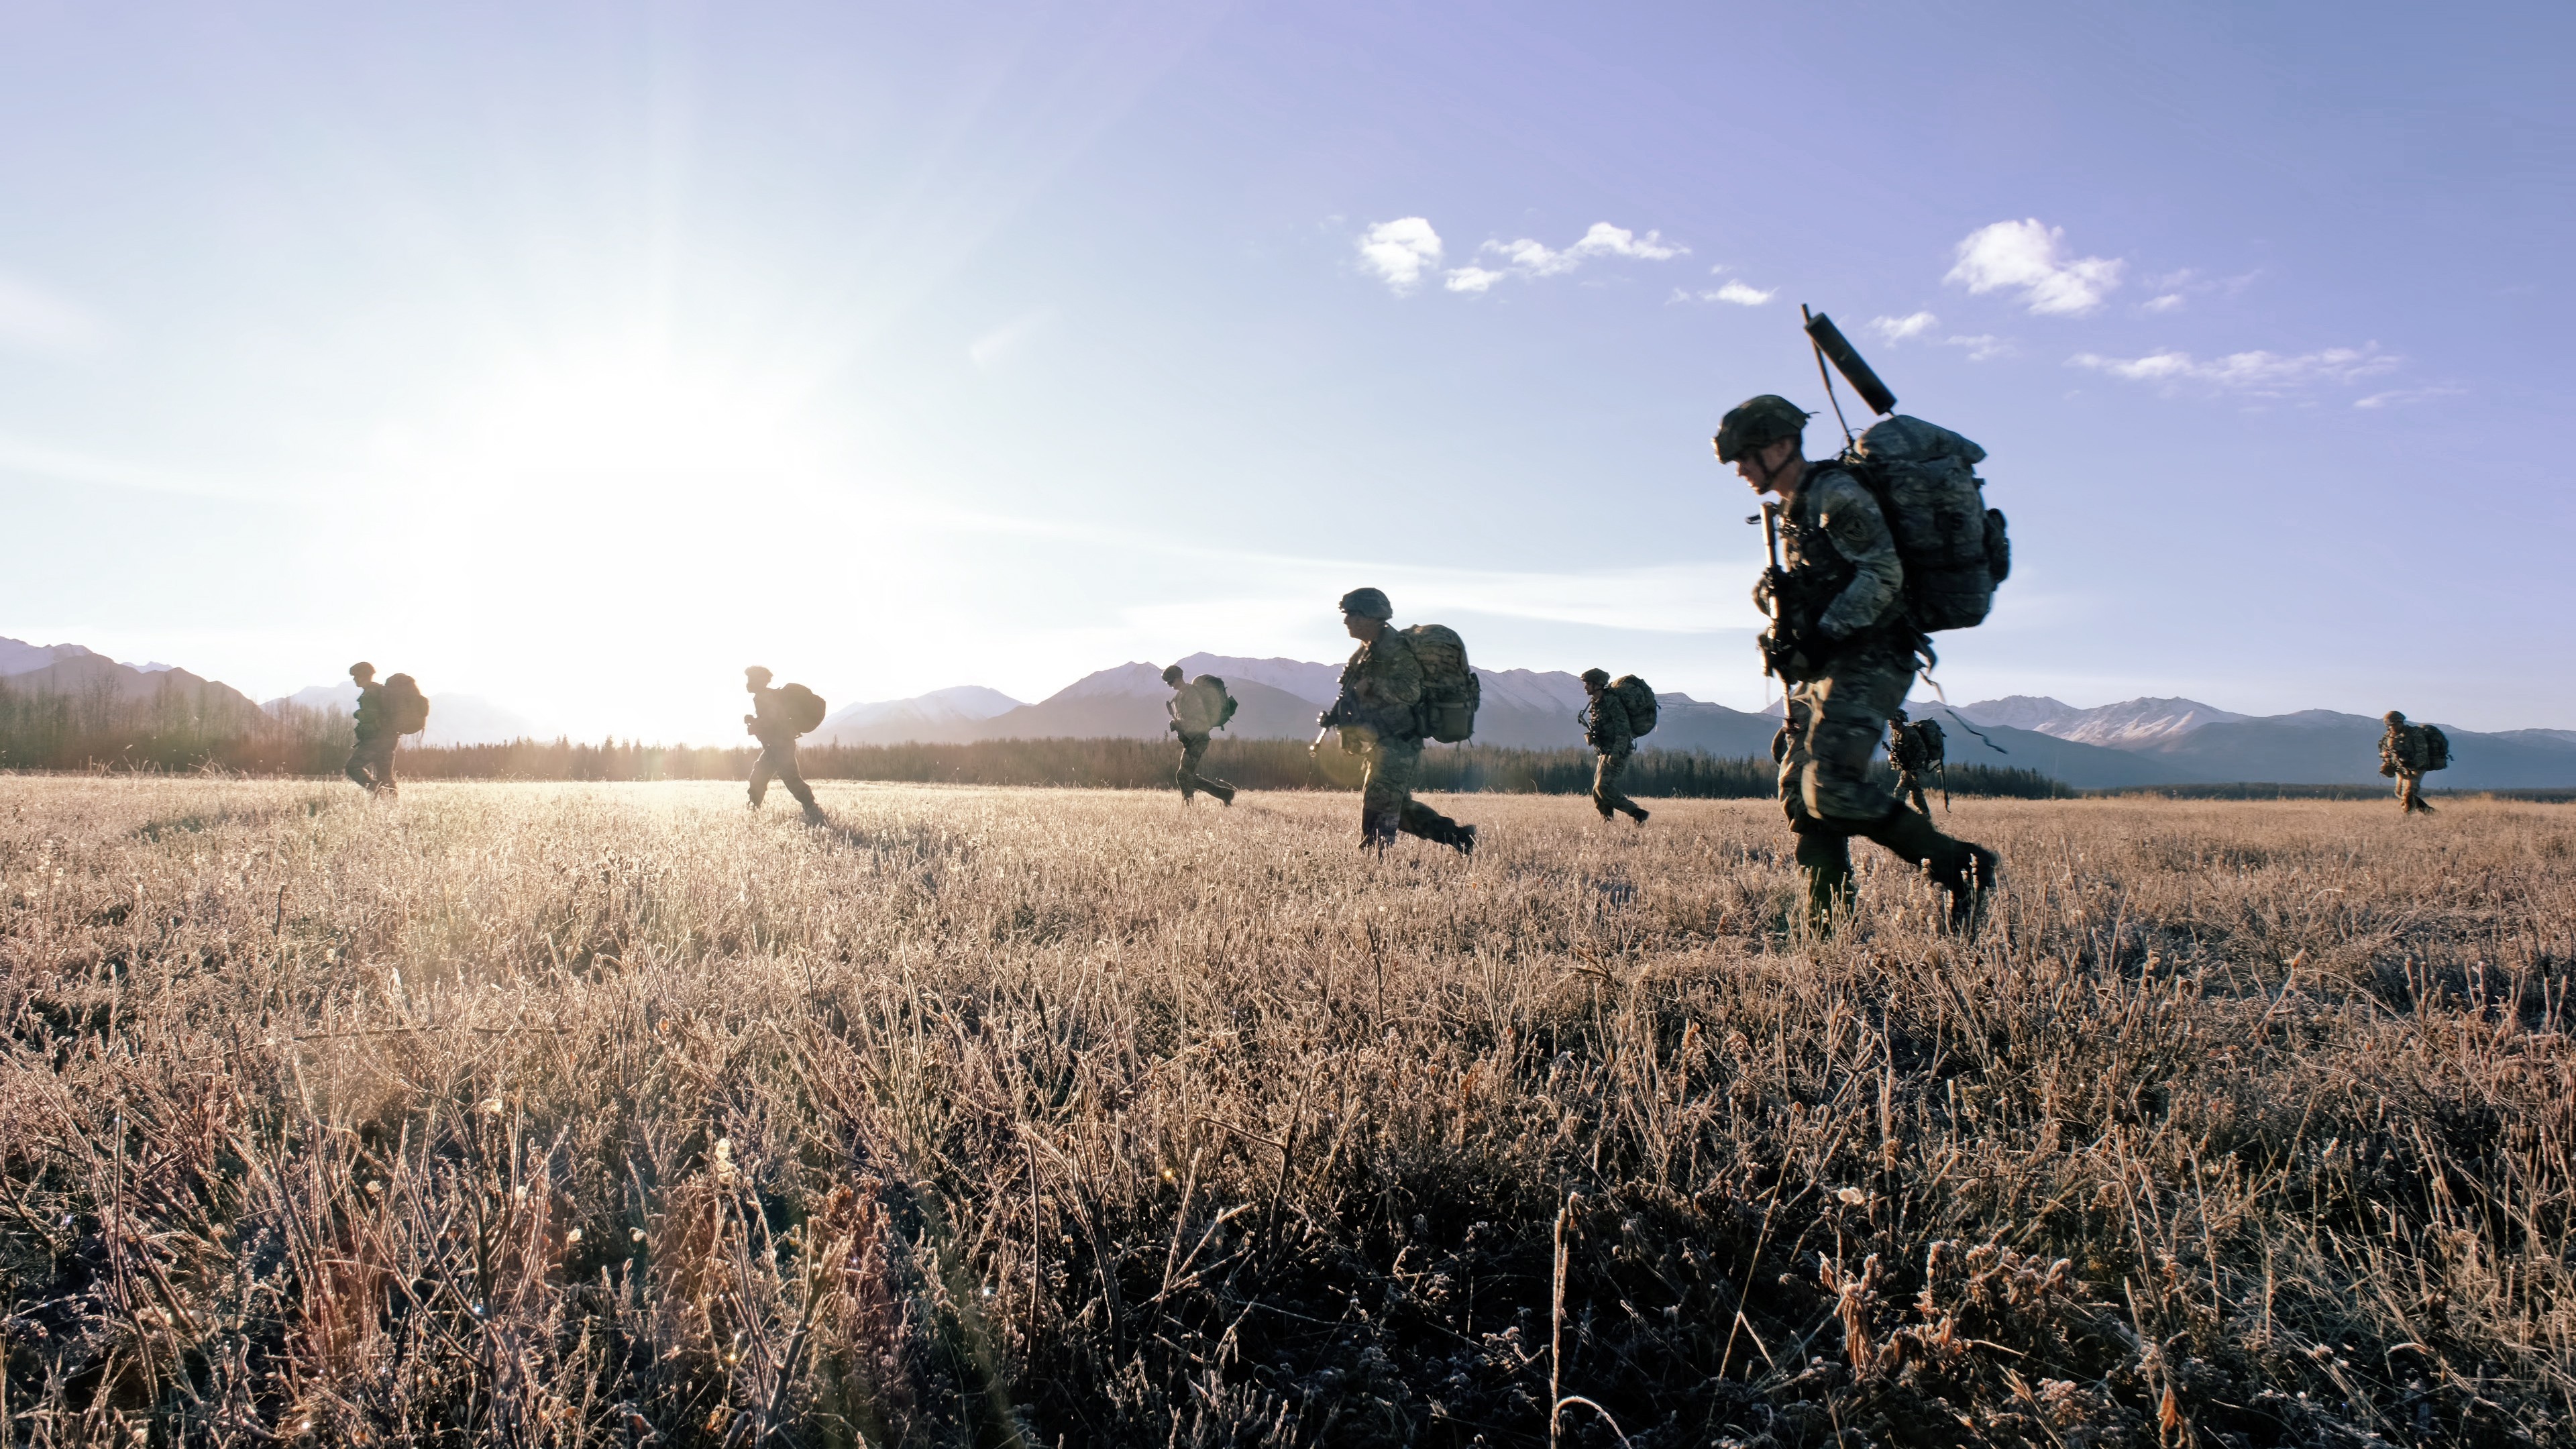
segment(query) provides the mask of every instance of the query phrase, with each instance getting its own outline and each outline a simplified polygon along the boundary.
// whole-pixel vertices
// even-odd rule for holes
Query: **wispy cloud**
[[[1917,311],[1901,318],[1888,316],[1875,317],[1865,325],[1882,338],[1892,343],[1924,335],[1939,323],[1938,316],[1928,311]]]
[[[1426,218],[1415,216],[1374,224],[1364,232],[1357,244],[1362,269],[1383,280],[1397,294],[1408,292],[1416,286],[1425,270],[1436,267],[1443,254],[1443,242]]]
[[[1970,362],[1979,362],[2014,354],[2014,349],[2009,342],[1991,334],[1949,336],[1943,340],[1943,345],[1966,348]]]
[[[1730,279],[1719,287],[1695,292],[1677,288],[1671,300],[1724,303],[1742,306],[1758,306],[1766,303],[1777,295],[1777,289],[1758,289],[1738,280]]]
[[[2432,385],[2416,388],[2385,391],[2360,398],[2353,403],[2354,408],[2374,410],[2395,406],[2401,406],[2442,397],[2462,395],[2467,389],[2446,385]]]
[[[0,344],[34,352],[64,354],[94,351],[106,341],[106,328],[82,308],[20,279],[0,273]]]
[[[1052,327],[1059,315],[1059,309],[1050,304],[1023,315],[978,337],[968,348],[969,357],[978,367],[991,370],[1004,365]]]
[[[2190,299],[2215,294],[2235,295],[2256,280],[2257,272],[2222,278],[2206,276],[2196,269],[2185,268],[2147,280],[2146,286],[2155,294],[2139,306],[2146,313],[2170,312],[2184,306]]]
[[[2098,309],[2108,294],[2119,287],[2125,263],[2117,258],[2073,257],[2062,254],[2063,228],[2049,228],[2036,219],[1999,222],[1976,230],[1957,244],[1955,264],[1943,281],[1963,285],[1974,295],[2017,287],[2029,312],[2042,315],[2082,315]]]
[[[2175,349],[2124,359],[2083,352],[2069,359],[2069,364],[2128,380],[2173,385],[2189,384],[2264,395],[2276,395],[2301,386],[2315,384],[2348,384],[2395,370],[2402,358],[2382,351],[2374,341],[2359,348],[2332,348],[2301,354],[2280,354],[2264,350],[2245,351],[2205,360]]]
[[[1583,236],[1563,249],[1553,249],[1534,239],[1488,240],[1479,249],[1479,259],[1490,259],[1495,265],[1472,264],[1449,271],[1445,284],[1448,290],[1469,294],[1486,292],[1500,282],[1512,278],[1533,279],[1573,272],[1589,259],[1612,257],[1646,261],[1665,261],[1688,253],[1688,247],[1662,241],[1659,232],[1651,230],[1642,235],[1605,221],[1594,223]]]

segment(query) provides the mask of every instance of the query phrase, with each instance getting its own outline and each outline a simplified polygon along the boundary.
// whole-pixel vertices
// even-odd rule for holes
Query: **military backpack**
[[[808,687],[798,683],[790,683],[781,687],[779,692],[783,718],[796,735],[809,734],[823,723],[828,712],[826,701]]]
[[[1177,691],[1169,707],[1175,730],[1184,734],[1205,735],[1223,727],[1233,716],[1240,704],[1228,692],[1224,681],[1217,676],[1202,674]]]
[[[2422,761],[2420,768],[2427,772],[2447,769],[2449,762],[2448,738],[2439,728],[2428,724],[2419,727],[2422,738],[2420,757]]]
[[[1655,693],[1645,680],[1632,674],[1616,678],[1607,687],[1607,692],[1616,699],[1628,718],[1632,736],[1641,737],[1653,731],[1658,721],[1659,706]]]
[[[1426,736],[1441,743],[1461,743],[1471,738],[1476,713],[1481,701],[1481,682],[1472,669],[1461,637],[1453,630],[1437,624],[1419,624],[1401,631],[1416,655],[1423,674],[1423,695],[1418,709]]]
[[[382,696],[386,731],[397,736],[419,732],[425,729],[429,713],[429,702],[412,677],[405,673],[395,673],[384,681]]]
[[[1905,606],[1914,625],[1926,633],[1975,627],[1989,614],[1996,586],[2009,576],[2010,560],[2004,513],[1985,507],[1975,466],[1987,456],[1982,448],[1962,436],[1910,416],[1893,414],[1865,431],[1842,461],[1878,500],[1903,565]]]

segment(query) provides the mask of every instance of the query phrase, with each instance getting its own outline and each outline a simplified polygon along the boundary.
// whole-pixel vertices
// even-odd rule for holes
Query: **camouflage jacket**
[[[1174,732],[1184,736],[1207,736],[1213,732],[1224,712],[1227,693],[1208,676],[1201,675],[1177,687],[1167,706]]]
[[[1790,592],[1812,602],[1808,619],[1792,618],[1793,627],[1819,624],[1837,642],[1901,620],[1904,573],[1896,545],[1876,499],[1848,470],[1829,462],[1812,464],[1785,518],[1784,561],[1792,582]]]
[[[2421,727],[2411,723],[2403,725],[2389,725],[2380,744],[2380,754],[2384,774],[2398,770],[2421,771],[2426,763],[2426,747]]]
[[[1591,696],[1586,711],[1586,742],[1600,753],[1615,754],[1629,752],[1634,746],[1633,725],[1624,706],[1615,693],[1606,689]]]
[[[766,745],[793,743],[798,732],[787,716],[782,690],[777,687],[762,687],[751,691],[754,709],[753,715],[746,725],[746,732]]]
[[[382,684],[370,683],[361,686],[358,701],[352,716],[355,738],[359,742],[371,741],[385,732],[387,723]]]
[[[1424,692],[1424,673],[1408,639],[1389,624],[1372,642],[1361,645],[1347,661],[1340,678],[1341,696],[1334,709],[1344,723],[1358,725],[1383,738],[1398,740],[1417,739],[1422,732],[1417,708]]]

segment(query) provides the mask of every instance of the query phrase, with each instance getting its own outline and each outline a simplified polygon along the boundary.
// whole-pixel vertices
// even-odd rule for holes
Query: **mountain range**
[[[2017,695],[1958,706],[1916,700],[1912,713],[1944,723],[1951,762],[2033,769],[2079,789],[2223,783],[2376,784],[2379,718],[2321,710],[2253,717],[2183,698],[2142,698],[2086,709],[2042,696]],[[1041,701],[1025,703],[991,688],[964,684],[905,699],[857,704],[832,713],[809,744],[959,743],[990,739],[1111,736],[1166,737],[1168,691],[1155,664],[1132,662],[1092,673]],[[312,687],[259,706],[229,687],[166,664],[128,665],[70,643],[42,647],[0,637],[0,680],[22,692],[72,694],[104,690],[126,700],[152,700],[180,690],[200,710],[353,707],[356,687],[347,682]],[[1307,739],[1338,688],[1338,665],[1281,658],[1258,659],[1200,653],[1177,661],[1187,675],[1217,674],[1240,704],[1226,734],[1240,738]],[[1571,672],[1478,669],[1484,694],[1474,738],[1483,745],[1538,749],[1579,747],[1584,690]],[[2432,782],[2458,789],[2576,788],[2576,730],[2538,728],[2486,733],[2447,727],[2453,764]],[[1719,757],[1766,756],[1780,717],[1659,692],[1661,715],[1649,747],[1699,750]],[[428,745],[502,741],[532,733],[526,718],[475,695],[433,694]]]
[[[101,691],[124,703],[145,703],[180,695],[201,714],[230,714],[244,719],[262,710],[275,714],[289,705],[353,712],[359,694],[354,681],[314,686],[259,705],[228,685],[205,679],[184,669],[156,662],[137,665],[121,663],[78,644],[35,645],[0,637],[0,681],[22,694],[79,696]],[[526,718],[480,697],[460,694],[432,694],[430,725],[416,740],[430,746],[503,742],[533,733]]]
[[[1093,673],[1040,702],[1026,704],[975,686],[947,689],[913,699],[856,705],[835,713],[808,740],[820,744],[959,743],[989,739],[1108,736],[1153,738],[1167,735],[1169,691],[1156,664],[1132,662]],[[1187,675],[1213,674],[1224,679],[1239,708],[1224,733],[1242,739],[1310,739],[1338,690],[1339,666],[1280,658],[1255,659],[1200,653],[1177,661]],[[1579,679],[1571,673],[1478,669],[1483,693],[1474,736],[1478,744],[1539,749],[1580,746],[1584,738],[1576,716],[1587,698]],[[1767,754],[1778,716],[1747,712],[1673,693],[1658,694],[1662,712],[1652,740],[1657,746],[1731,756]]]
[[[2318,710],[2258,718],[2182,698],[2144,698],[2084,709],[2049,697],[2013,696],[1959,706],[1917,700],[1912,714],[1944,722],[1951,762],[2036,770],[2080,789],[2252,782],[2292,784],[2377,784],[2379,718]],[[855,706],[833,715],[812,739],[824,743],[965,742],[982,739],[1104,735],[1153,738],[1166,734],[1168,691],[1155,665],[1136,661],[1097,672],[1036,704],[970,686],[905,700]],[[1338,665],[1278,658],[1254,659],[1201,653],[1178,661],[1186,674],[1218,674],[1240,704],[1227,733],[1240,738],[1309,738],[1338,686]],[[1581,746],[1582,685],[1572,673],[1479,670],[1484,694],[1474,737],[1479,744],[1540,749]],[[2544,729],[2483,733],[2447,727],[2454,765],[2433,780],[2445,789],[2576,788],[2576,731]],[[1658,693],[1662,714],[1648,745],[1735,757],[1767,755],[1779,714],[1747,712],[1673,693]]]

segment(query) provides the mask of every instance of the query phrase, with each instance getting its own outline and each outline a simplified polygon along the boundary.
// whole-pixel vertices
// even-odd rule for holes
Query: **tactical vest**
[[[1789,580],[1780,602],[1784,620],[1794,633],[1811,638],[1818,619],[1856,578],[1859,570],[1837,548],[1814,512],[1819,485],[1828,473],[1842,473],[1858,484],[1861,480],[1833,461],[1810,462],[1792,506],[1781,513],[1783,562]],[[1868,640],[1910,641],[1915,633],[1906,624],[1901,591],[1878,618],[1843,641],[1844,649]]]

